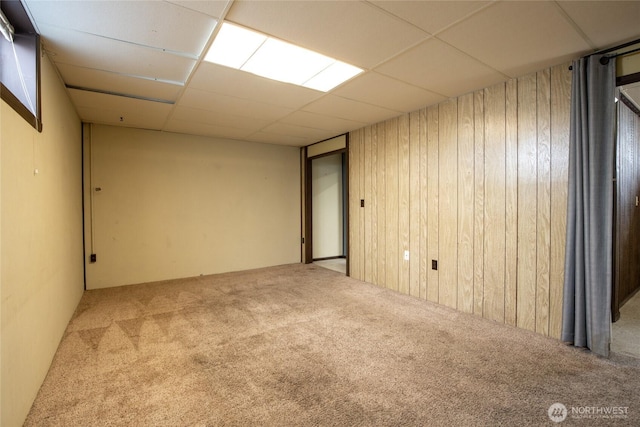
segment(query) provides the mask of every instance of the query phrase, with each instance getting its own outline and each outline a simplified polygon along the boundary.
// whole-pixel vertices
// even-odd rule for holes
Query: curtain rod
[[[604,54],[620,49],[638,44],[640,44],[640,39],[636,39],[623,44],[619,45],[609,48],[602,50],[598,51],[586,56],[590,56],[596,54]],[[615,56],[618,56],[625,53],[620,53],[622,54],[618,54]],[[628,53],[630,52],[625,52]]]
[[[621,56],[634,53],[640,51],[640,47],[632,50],[624,52],[617,53],[615,54],[602,56],[599,61],[602,65],[606,65],[609,61],[611,59]]]
[[[583,56],[584,59],[593,55],[606,54],[606,53],[621,49],[638,44],[640,44],[640,39],[637,39],[609,48],[594,52],[587,55]],[[622,52],[614,54],[601,57],[599,61],[602,65],[606,65],[610,59],[640,51],[640,48],[637,48],[630,51]],[[569,65],[569,70],[573,70],[573,67]]]
[[[640,47],[629,51],[616,53],[609,55],[605,55],[610,52],[611,52],[631,46],[635,45],[640,44],[640,39],[636,39],[610,48],[609,48],[598,51],[585,56],[588,57],[594,55],[604,55],[599,60],[602,65],[606,65],[610,59],[640,51]]]

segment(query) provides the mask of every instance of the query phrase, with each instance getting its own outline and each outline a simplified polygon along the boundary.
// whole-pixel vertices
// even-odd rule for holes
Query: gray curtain
[[[615,59],[601,65],[599,55],[593,55],[574,62],[571,101],[570,149],[569,158],[569,182],[563,316],[562,340],[579,347],[587,347],[593,352],[605,357],[609,355],[611,322],[612,259],[613,237],[613,193],[615,126]]]

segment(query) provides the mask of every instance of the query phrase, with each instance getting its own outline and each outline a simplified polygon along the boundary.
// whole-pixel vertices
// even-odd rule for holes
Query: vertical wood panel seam
[[[439,160],[441,151],[441,139],[440,124],[442,119],[440,116],[440,103],[437,108],[437,119],[438,127],[437,125],[438,132],[437,141],[438,153],[438,157],[436,160],[438,167],[437,181],[436,185],[438,196],[437,222],[438,226],[438,230],[437,232],[438,238],[436,248],[437,246],[437,254],[438,260],[441,256],[440,245],[440,235],[439,235],[441,226],[440,221],[440,210],[442,206],[441,200],[440,187],[440,181],[441,183],[440,175],[442,171]],[[438,279],[437,294],[437,302],[441,305],[440,296],[441,298],[440,292],[441,280],[439,270],[437,275]]]
[[[535,224],[534,224],[536,244],[535,245],[535,264],[533,304],[533,330],[536,331],[537,310],[538,280],[537,282],[538,274],[538,248],[537,244],[538,234],[538,194],[539,168],[538,125],[538,91],[538,74],[536,71],[535,76],[535,134],[535,145],[536,149],[535,166],[535,174],[536,178],[535,183],[535,217]]]
[[[460,265],[459,259],[460,253],[460,226],[459,222],[460,214],[459,186],[460,174],[459,175],[460,162],[459,147],[460,143],[459,139],[460,113],[459,115],[460,101],[460,96],[456,100],[455,116],[456,115],[455,137],[456,145],[456,166],[457,164],[456,177],[455,200],[457,217],[455,222],[456,228],[455,238],[456,244],[455,252],[456,256],[455,273],[455,302],[456,300],[455,308],[459,310],[460,302],[458,301],[460,285],[459,269]]]
[[[536,151],[536,184],[535,188],[536,192],[535,207],[536,214],[535,231],[536,240],[535,251],[535,268],[534,305],[534,331],[537,330],[538,306],[537,308],[538,294],[538,271],[539,267],[538,260],[538,235],[539,231],[538,227],[539,203],[538,197],[539,191],[539,159],[540,155],[539,148],[539,120],[538,91],[539,83],[538,81],[539,75],[536,71],[535,86],[535,91],[536,95],[535,99],[536,103],[536,113],[535,117],[536,121],[535,131]]]
[[[503,287],[503,323],[506,323],[507,309],[506,287],[507,287],[506,279],[507,279],[506,271],[508,264],[508,254],[506,248],[508,247],[507,240],[507,223],[508,219],[507,210],[507,194],[508,184],[507,179],[508,175],[507,146],[507,126],[508,128],[507,119],[507,82],[503,83],[505,95],[504,98],[504,120],[503,118],[504,127],[503,131],[504,135],[505,154],[504,173],[505,178],[504,183],[505,202],[504,209],[504,216],[505,232],[503,237],[505,250],[504,257],[503,280],[502,279]]]
[[[553,92],[553,78],[552,69],[549,67],[549,250],[547,254],[547,263],[549,267],[548,275],[547,294],[548,292],[547,321],[547,335],[551,336],[551,285],[553,266],[551,256],[551,236],[553,225],[553,165],[551,157],[553,154],[553,123],[550,122],[553,120],[553,112],[550,110],[554,107],[551,101],[551,95]]]
[[[485,275],[486,271],[485,265],[486,261],[485,241],[486,237],[486,231],[487,199],[487,154],[486,150],[487,146],[487,90],[483,89],[483,109],[482,113],[483,123],[483,134],[482,138],[483,148],[483,205],[482,226],[483,230],[482,253],[482,276],[483,280],[482,299],[482,317],[485,317],[486,312],[485,308],[486,292],[486,279]]]
[[[516,311],[514,314],[515,316],[515,324],[518,325],[518,309],[520,308],[518,305],[518,291],[520,279],[518,272],[519,272],[518,265],[518,247],[520,244],[520,233],[518,232],[520,229],[519,225],[520,221],[520,209],[517,208],[520,206],[520,193],[518,185],[520,178],[520,170],[518,166],[520,163],[520,154],[518,136],[520,132],[520,120],[517,119],[520,115],[520,91],[518,87],[521,82],[516,78],[515,101],[515,107],[516,111],[515,120],[516,121],[515,128],[516,135],[515,139],[516,147],[516,174],[515,178],[516,194],[516,203],[515,207],[516,211],[516,271],[515,296],[514,294]]]
[[[472,99],[471,115],[472,125],[473,157],[472,155],[473,162],[472,166],[473,170],[473,204],[472,227],[472,239],[473,237],[472,246],[472,285],[471,294],[472,302],[471,306],[472,308],[471,312],[475,313],[475,302],[476,288],[475,253],[476,249],[475,245],[476,227],[476,177],[477,172],[476,155],[476,111],[476,96],[473,92]]]

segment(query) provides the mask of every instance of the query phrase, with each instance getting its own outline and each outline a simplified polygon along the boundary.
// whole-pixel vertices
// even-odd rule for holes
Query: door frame
[[[618,167],[619,163],[618,154],[619,149],[618,145],[619,116],[617,106],[616,111],[616,118],[614,150],[614,172],[613,183],[614,187],[613,196],[613,237],[612,260],[613,273],[612,278],[611,301],[611,320],[613,324],[620,319],[620,308],[635,292],[621,301],[620,296],[620,271],[618,247],[619,243],[621,230],[618,229],[618,213],[619,209],[618,202],[618,192],[619,184]],[[616,82],[616,96],[619,102],[623,103],[636,114],[640,116],[640,112],[624,95],[620,93],[620,87],[628,84],[635,83],[640,81],[640,73],[635,73],[627,76],[617,77]]]
[[[350,245],[349,234],[349,134],[346,133],[302,148],[301,156],[302,170],[302,184],[303,188],[302,195],[302,263],[309,264],[313,262],[313,250],[312,179],[312,162],[314,159],[337,154],[344,154],[345,167],[343,169],[344,194],[342,199],[346,201],[343,207],[344,215],[343,222],[344,226],[343,237],[346,242],[346,275],[350,276],[349,257]],[[344,137],[344,143],[342,146],[333,144],[333,140]],[[321,148],[326,146],[326,151]],[[310,150],[314,146],[318,148]]]

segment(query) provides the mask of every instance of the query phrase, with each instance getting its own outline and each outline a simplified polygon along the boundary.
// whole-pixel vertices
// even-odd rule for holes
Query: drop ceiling
[[[243,1],[25,1],[25,5],[43,39],[44,49],[58,71],[82,121],[282,145],[303,146],[472,91],[567,61],[588,53],[640,37],[640,1]],[[363,68],[362,74],[327,93],[275,81],[202,61],[223,19]]]

